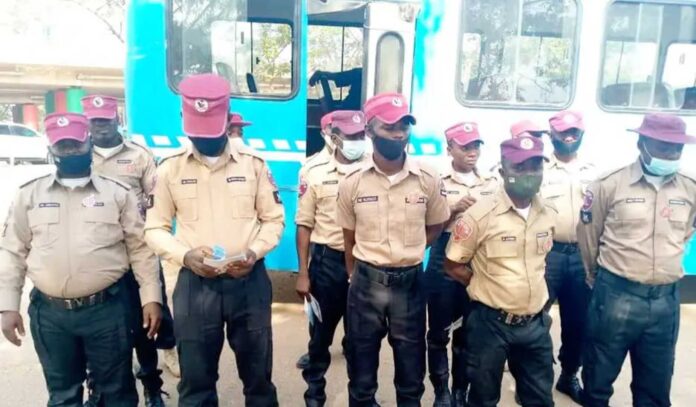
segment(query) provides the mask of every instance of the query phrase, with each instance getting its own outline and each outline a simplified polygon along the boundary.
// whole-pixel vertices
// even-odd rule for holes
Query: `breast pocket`
[[[328,214],[333,216],[336,212],[338,185],[321,185],[317,190],[317,210],[322,213]]]
[[[682,204],[680,200],[678,205],[676,202],[670,202],[669,210],[670,212],[669,217],[670,225],[672,229],[678,232],[685,232],[689,218],[689,214],[691,210],[691,205],[685,202]]]
[[[56,242],[58,238],[58,230],[60,218],[59,208],[38,208],[27,211],[28,220],[32,233],[32,246],[39,248],[49,246]]]
[[[541,232],[536,234],[537,244],[537,254],[544,254],[542,255],[548,254],[551,250],[553,246],[553,237],[551,232]]]
[[[373,202],[363,202],[355,204],[356,226],[356,239],[365,242],[377,242],[381,240],[381,227],[380,210],[379,201]]]
[[[426,239],[425,225],[426,205],[425,203],[419,203],[417,204],[406,204],[405,213],[404,241],[406,246],[416,246],[424,244]]]
[[[122,241],[124,237],[122,228],[119,221],[119,210],[114,204],[106,204],[104,207],[98,207],[84,208],[84,213],[83,218],[85,226],[85,231],[83,231],[90,242],[100,246],[110,246]]]
[[[519,254],[519,245],[517,241],[488,241],[485,245],[487,258],[492,260],[487,262],[489,266],[487,270],[490,275],[500,274],[503,268],[495,263],[499,264],[501,260],[513,258],[517,257]]]
[[[256,179],[250,179],[244,182],[236,182],[228,183],[228,192],[230,200],[231,216],[238,219],[247,219],[256,217],[255,202],[255,191]]]
[[[183,184],[181,185],[173,185],[172,190],[172,196],[176,209],[176,220],[182,222],[193,222],[198,220],[198,209],[196,200],[197,196],[197,184]]]
[[[615,205],[614,210],[617,222],[615,230],[617,236],[631,238],[638,236],[640,233],[640,227],[645,218],[652,213],[652,209],[648,212],[646,202],[631,202],[621,201]]]

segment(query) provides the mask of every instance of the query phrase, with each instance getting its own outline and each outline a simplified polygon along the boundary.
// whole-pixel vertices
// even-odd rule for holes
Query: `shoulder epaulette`
[[[127,190],[130,190],[131,188],[130,186],[116,179],[106,176],[99,174],[98,177],[105,180],[112,182]]]
[[[617,173],[626,168],[626,166],[623,166],[618,168],[614,168],[610,170],[608,170],[601,174],[597,177],[597,180],[604,180]]]
[[[25,187],[39,180],[47,177],[53,174],[51,173],[47,173],[49,174],[45,174],[32,179],[19,186],[20,189]]]
[[[678,172],[678,174],[687,178],[695,182],[696,182],[696,172],[688,172],[684,169],[680,169]]]
[[[146,146],[142,145],[139,143],[133,140],[127,140],[124,142],[128,145],[131,145],[146,152],[149,156],[153,156],[153,154],[151,150]]]
[[[160,159],[158,163],[160,165],[164,163],[166,161],[172,158],[180,156],[185,153],[186,153],[187,150],[184,148],[185,149],[181,149],[167,156],[160,158]]]
[[[494,210],[498,203],[498,199],[497,196],[490,196],[488,197],[483,197],[468,209],[465,213],[469,214],[476,222],[482,219],[487,215]]]
[[[352,168],[350,171],[346,173],[345,177],[346,179],[350,177],[355,176],[355,174],[361,173],[369,169],[371,167],[367,166],[359,166],[355,168]]]

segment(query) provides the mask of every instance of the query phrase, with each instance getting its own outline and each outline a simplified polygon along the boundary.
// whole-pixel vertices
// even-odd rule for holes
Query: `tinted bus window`
[[[375,94],[386,92],[402,92],[402,83],[404,59],[404,45],[403,41],[399,35],[395,33],[386,33],[378,40],[377,47],[376,64],[375,87]]]
[[[310,77],[317,70],[332,72],[345,72],[362,66],[363,54],[363,28],[356,27],[313,25],[308,25],[308,69],[307,76]],[[335,81],[329,81],[334,101],[344,100],[348,93],[348,87],[337,87]],[[320,99],[316,88],[310,87],[309,94],[310,99]]]
[[[168,68],[170,82],[176,87],[183,77],[189,74],[214,72],[229,80],[233,94],[284,97],[291,95],[295,88],[295,68],[299,59],[293,36],[297,16],[296,12],[297,2],[288,0],[173,0],[169,11],[168,46]]]
[[[461,28],[458,71],[456,84],[458,97],[464,105],[509,105],[523,107],[563,107],[571,102],[574,86],[577,40],[578,8],[575,0],[463,0],[462,5]]]
[[[696,113],[696,6],[690,6],[674,4],[631,3],[618,1],[609,6],[605,31],[604,56],[601,85],[599,99],[603,107],[614,110],[642,111],[647,110],[669,110]]]

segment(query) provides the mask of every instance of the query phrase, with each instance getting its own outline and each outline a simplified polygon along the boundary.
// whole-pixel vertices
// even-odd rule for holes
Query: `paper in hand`
[[[305,296],[304,303],[304,310],[309,320],[310,324],[314,324],[314,320],[318,320],[321,324],[322,320],[321,309],[319,304],[317,300],[309,293],[309,301]]]

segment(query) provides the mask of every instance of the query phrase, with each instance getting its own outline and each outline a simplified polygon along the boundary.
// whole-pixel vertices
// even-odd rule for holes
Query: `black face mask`
[[[204,138],[190,137],[191,141],[197,150],[203,155],[210,157],[217,157],[221,155],[225,148],[227,144],[228,138],[224,133],[222,136],[215,138]]]
[[[559,153],[564,156],[571,155],[577,152],[580,147],[582,140],[582,136],[579,136],[575,142],[571,143],[565,143],[564,141],[556,139],[557,138],[552,138],[552,143],[554,147],[555,151]]]
[[[60,156],[54,155],[54,161],[57,168],[59,177],[70,178],[74,178],[80,176],[89,174],[90,167],[92,163],[92,152],[91,150],[86,153],[78,155]]]
[[[385,158],[390,161],[400,159],[408,142],[408,139],[402,140],[395,140],[384,138],[373,134],[373,143],[376,150]]]

